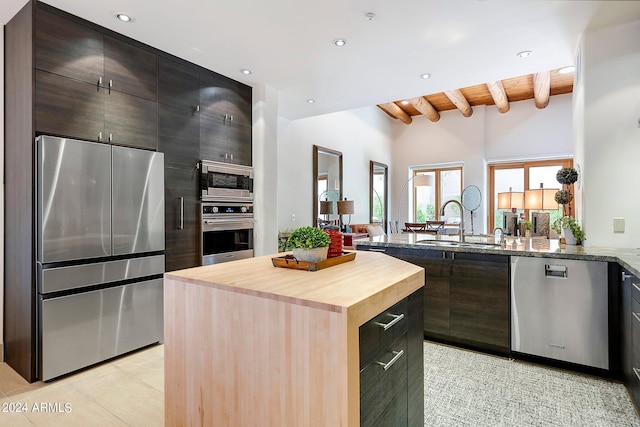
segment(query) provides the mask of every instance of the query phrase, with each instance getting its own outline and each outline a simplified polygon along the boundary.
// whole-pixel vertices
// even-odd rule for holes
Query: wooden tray
[[[273,267],[280,267],[287,268],[310,271],[315,271],[354,260],[357,252],[343,252],[342,256],[328,258],[324,261],[314,262],[299,261],[294,258],[293,255],[287,255],[285,256],[272,258]]]

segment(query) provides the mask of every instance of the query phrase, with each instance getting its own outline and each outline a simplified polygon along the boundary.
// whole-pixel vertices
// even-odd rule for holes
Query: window
[[[414,175],[423,174],[431,176],[435,185],[432,187],[414,187],[414,217],[416,222],[424,222],[434,220],[443,220],[449,223],[456,224],[460,223],[461,217],[461,213],[459,207],[454,204],[449,204],[446,208],[445,213],[441,218],[439,208],[445,202],[450,199],[461,200],[462,182],[462,167],[452,167],[454,168],[428,169],[414,170]]]
[[[490,195],[489,224],[493,224],[490,231],[494,228],[503,226],[503,214],[507,209],[497,209],[498,193],[513,191],[514,192],[523,192],[527,190],[540,188],[541,183],[544,188],[559,189],[563,186],[557,182],[556,175],[557,171],[564,167],[573,167],[573,159],[556,159],[558,160],[536,161],[489,165],[490,189]],[[550,218],[551,224],[556,219],[562,216],[562,205],[559,205],[558,210],[550,211]],[[522,213],[526,219],[530,219],[529,209],[517,209],[518,217]],[[572,200],[570,212],[574,212]]]

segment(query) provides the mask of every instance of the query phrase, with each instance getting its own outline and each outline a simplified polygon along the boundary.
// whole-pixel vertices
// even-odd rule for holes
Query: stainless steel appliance
[[[511,256],[511,347],[513,351],[609,370],[608,321],[608,296],[607,263],[603,262]]]
[[[221,200],[228,201],[249,202],[253,202],[253,184],[254,172],[252,167],[218,162],[206,160],[202,160],[200,165],[201,173],[201,197],[203,201],[217,201]]]
[[[253,203],[227,202],[203,202],[201,211],[202,229],[202,247],[203,265],[207,265],[251,257],[254,255],[253,236]]]
[[[162,294],[164,266],[164,163],[163,153],[41,135],[36,139],[37,161],[36,175],[37,233],[36,251],[39,337],[38,341],[39,377],[45,381],[161,340],[163,336],[163,299]]]

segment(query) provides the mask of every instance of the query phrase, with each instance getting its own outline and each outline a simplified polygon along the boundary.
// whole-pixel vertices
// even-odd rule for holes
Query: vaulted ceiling
[[[391,102],[377,105],[391,117],[399,120],[406,124],[411,124],[414,116],[424,115],[433,122],[437,122],[440,118],[440,111],[457,110],[465,117],[471,117],[474,106],[485,105],[495,105],[500,113],[507,113],[510,108],[510,103],[532,99],[538,109],[544,108],[549,104],[551,96],[572,93],[573,89],[574,73],[561,73],[556,69],[537,73],[456,89]]]

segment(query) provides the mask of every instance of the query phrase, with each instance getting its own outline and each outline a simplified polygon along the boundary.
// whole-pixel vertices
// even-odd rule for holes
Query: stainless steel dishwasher
[[[511,256],[511,347],[513,351],[609,370],[608,329],[608,287],[606,262]]]

